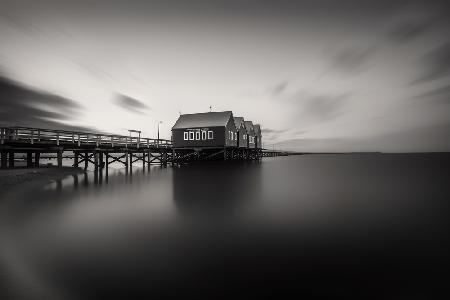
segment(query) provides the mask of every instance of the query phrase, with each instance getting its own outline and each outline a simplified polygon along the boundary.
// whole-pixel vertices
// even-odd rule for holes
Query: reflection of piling
[[[1,154],[1,164],[0,164],[2,169],[7,168],[7,153],[6,151],[2,151]]]
[[[94,174],[94,184],[98,184],[98,169],[95,169]]]
[[[78,183],[79,183],[78,179],[78,175],[73,175],[73,185],[74,189],[78,189]]]
[[[85,171],[83,179],[83,184],[86,188],[88,185],[88,175]]]
[[[63,180],[59,179],[56,181],[56,190],[57,192],[61,192],[62,190],[62,181]]]

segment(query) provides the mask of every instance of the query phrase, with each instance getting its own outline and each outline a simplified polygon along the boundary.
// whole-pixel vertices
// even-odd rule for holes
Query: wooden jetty
[[[0,127],[0,146],[1,168],[14,167],[17,154],[26,154],[26,167],[36,167],[40,165],[41,155],[47,155],[47,159],[54,156],[57,162],[57,166],[62,166],[63,157],[73,159],[73,167],[83,166],[86,170],[90,164],[96,169],[105,168],[108,173],[108,166],[115,162],[122,163],[126,169],[131,171],[134,163],[142,162],[142,167],[150,169],[150,165],[154,164],[165,165],[172,160],[172,147],[171,140],[146,138],[131,136],[127,136],[98,133],[23,127]],[[68,152],[72,152],[73,156],[63,156]]]
[[[142,164],[142,168],[150,170],[151,165],[167,166],[167,164],[186,164],[193,161],[204,160],[260,160],[264,157],[270,157],[290,155],[286,152],[269,150],[261,148],[246,148],[224,145],[220,147],[175,147],[171,140],[148,138],[137,136],[127,136],[101,133],[60,130],[38,128],[22,127],[0,127],[0,168],[12,168],[16,166],[16,161],[22,157],[25,161],[25,167],[39,167],[43,159],[56,159],[56,166],[62,166],[63,159],[73,159],[73,167],[82,167],[86,169],[91,165],[96,170],[105,168],[107,175],[110,164],[115,163],[122,163],[127,171],[132,171],[133,164]]]

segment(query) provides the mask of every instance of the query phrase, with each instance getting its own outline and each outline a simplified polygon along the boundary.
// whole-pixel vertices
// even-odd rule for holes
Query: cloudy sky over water
[[[127,129],[141,129],[145,136],[156,136],[157,121],[162,121],[162,136],[170,139],[170,129],[180,113],[193,113],[197,112],[231,110],[237,115],[262,124],[265,144],[287,149],[305,151],[450,151],[450,5],[443,1],[210,1],[0,1],[0,123],[47,127],[89,129],[125,134]]]

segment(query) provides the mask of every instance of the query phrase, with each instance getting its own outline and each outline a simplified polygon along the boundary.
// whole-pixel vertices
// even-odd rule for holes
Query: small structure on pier
[[[247,133],[246,128],[244,122],[244,118],[242,117],[234,117],[235,124],[237,131],[237,136],[238,134],[237,141],[237,147],[242,148],[247,148]]]
[[[212,112],[181,115],[172,128],[172,143],[174,148],[206,148],[229,147],[237,147],[237,132],[234,121],[233,115],[231,111],[225,111],[223,112]]]
[[[193,160],[259,160],[262,156],[262,150],[260,146],[256,141],[261,134],[259,124],[256,133],[252,121],[245,121],[243,117],[234,117],[232,111],[226,111],[222,112],[213,112],[189,114],[181,115],[172,128],[172,134],[173,156],[174,162],[178,162],[182,163]]]
[[[254,127],[252,121],[244,121],[247,133],[247,148],[252,149],[256,148],[255,147],[255,134]]]

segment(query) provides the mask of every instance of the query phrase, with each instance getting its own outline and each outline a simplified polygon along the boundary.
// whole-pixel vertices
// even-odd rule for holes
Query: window
[[[233,140],[234,138],[234,134],[231,130],[230,132],[230,139]]]
[[[200,140],[200,131],[196,131],[195,135],[195,139],[198,140]]]
[[[201,134],[202,140],[206,140],[207,138],[207,132],[206,131],[202,131]]]
[[[195,132],[191,131],[189,133],[189,140],[194,140],[194,133]]]
[[[208,139],[214,139],[213,132],[214,131],[208,131]]]
[[[185,141],[189,139],[188,132],[184,132],[184,139]]]

